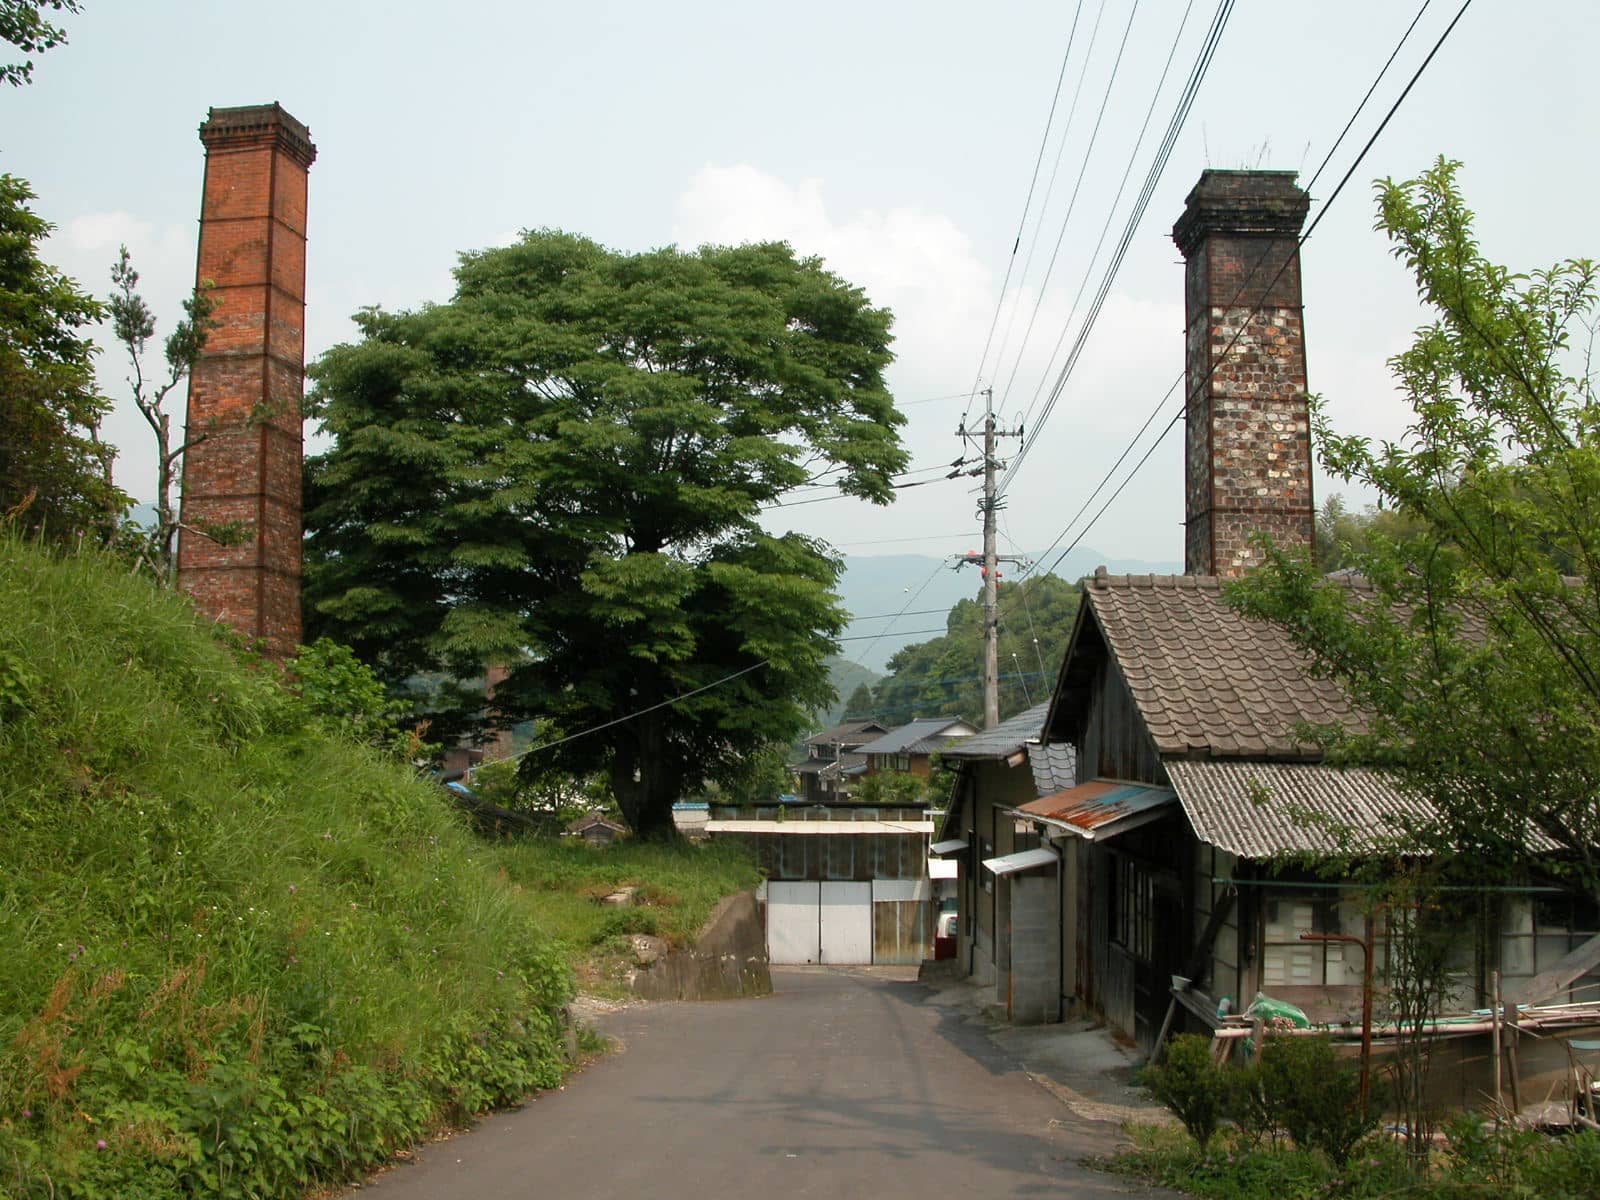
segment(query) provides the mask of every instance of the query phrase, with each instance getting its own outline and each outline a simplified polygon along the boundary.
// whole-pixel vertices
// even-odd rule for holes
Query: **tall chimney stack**
[[[276,104],[211,109],[199,132],[206,156],[196,283],[210,282],[220,322],[190,376],[178,562],[178,586],[193,596],[200,611],[262,641],[273,658],[289,657],[300,642],[302,414],[307,177],[316,152],[306,127]],[[195,530],[232,523],[242,526],[249,540],[227,546]]]
[[[1259,564],[1261,555],[1249,542],[1257,532],[1268,532],[1279,546],[1314,547],[1314,511],[1298,238],[1309,207],[1309,196],[1295,184],[1295,172],[1206,170],[1188,197],[1172,236],[1186,258],[1186,575],[1239,576]]]

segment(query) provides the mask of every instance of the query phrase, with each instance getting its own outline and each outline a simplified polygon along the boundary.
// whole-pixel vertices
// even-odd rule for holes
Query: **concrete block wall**
[[[1014,1024],[1031,1024],[1053,1022],[1059,1019],[1061,926],[1058,910],[1058,882],[1055,870],[1036,870],[1009,876],[1011,920],[1010,1016]]]

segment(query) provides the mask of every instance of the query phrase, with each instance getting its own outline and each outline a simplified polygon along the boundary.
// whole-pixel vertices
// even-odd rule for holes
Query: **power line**
[[[905,614],[911,607],[941,569],[945,568],[945,562],[941,559],[911,596],[895,619]],[[863,653],[869,653],[878,640],[885,636],[891,631],[893,622],[887,626],[876,635]],[[847,640],[860,640],[855,637]],[[909,636],[916,636],[916,634],[910,634]]]
[[[1173,393],[1185,378],[1181,373],[1157,404],[1095,488],[1068,522],[1063,526],[1062,530],[1040,556],[1040,560],[1046,559],[1114,475],[1117,469],[1132,451]],[[1374,79],[1349,119],[1318,167],[1307,187],[1307,191],[1314,185],[1371,97],[1432,1],[1425,0]],[[1249,273],[1236,290],[1228,307],[1232,307],[1254,279],[1256,273],[1266,258],[1268,248],[1264,246],[1257,255]],[[1053,571],[1055,567],[1076,544],[1062,554],[1048,570]],[[1215,363],[1202,381],[1202,386],[1215,368]]]
[[[1051,102],[1018,228],[984,346],[973,385],[967,394],[968,408],[962,418],[963,426],[970,411],[970,400],[976,395],[1001,312],[1030,208],[1044,154],[1047,147],[1062,86],[1072,51],[1082,7],[1083,0],[1078,0],[1074,13],[1066,47]]]
[[[1299,237],[1296,244],[1297,249],[1303,245],[1323,219],[1381,134],[1388,125],[1458,23],[1471,5],[1472,0],[1464,0],[1461,7],[1412,76],[1400,94],[1392,104],[1382,120],[1362,148],[1310,224]],[[1052,571],[1082,539],[1106,510],[1149,459],[1164,437],[1183,415],[1184,410],[1180,409],[1162,430],[1133,468],[1068,546],[1056,558],[1047,571]],[[1205,375],[1196,386],[1203,387],[1218,367],[1227,357],[1249,323],[1249,318],[1242,321],[1227,345],[1213,360]],[[1285,256],[1273,278],[1262,291],[1263,296],[1269,294],[1287,269],[1290,262],[1294,260],[1294,256]],[[1152,413],[1152,418],[1148,419],[1128,448],[1118,460],[1119,464],[1149,425],[1156,413]],[[1158,413],[1174,389],[1170,388],[1154,412]],[[1416,24],[1415,18],[1401,39],[1402,44]],[[1112,471],[1108,473],[1099,486],[1103,487],[1114,471],[1117,464],[1113,464]],[[1394,58],[1392,54],[1379,75],[1380,79]],[[1252,306],[1253,314],[1261,309],[1262,304],[1258,303]],[[1239,299],[1237,291],[1234,300]],[[1261,259],[1266,255],[1264,250]],[[1365,96],[1362,105],[1366,102]],[[1258,257],[1258,266],[1261,261]],[[1367,95],[1371,94],[1370,88]],[[1071,527],[1070,521],[1067,528]],[[1084,510],[1080,508],[1080,514]],[[1254,268],[1251,273],[1253,277]],[[1423,7],[1427,7],[1426,2]],[[1052,543],[1052,547],[1057,543]]]
[[[770,664],[770,660],[764,659],[755,664],[724,676],[712,682],[669,699],[563,737],[531,747],[509,757],[504,761],[514,761],[531,754],[561,745],[627,722],[652,712],[675,705],[684,700],[713,689]]]
[[[1101,251],[1157,106],[1193,7],[1193,0],[1189,0],[1185,7],[1133,146],[1113,197],[1093,251],[1089,258],[1060,335],[1047,361],[1053,360],[1076,314],[1083,294]],[[1042,288],[1036,300],[1028,326],[1002,393],[1003,399],[1008,399],[1043,302]],[[1039,396],[1037,388],[1022,418],[1024,425],[1031,415],[1032,406]],[[1052,253],[1052,268],[1056,258]],[[1057,252],[1061,246],[1058,238]]]
[[[1213,59],[1236,0],[1220,0],[1218,8],[1154,159],[1119,240],[1072,346],[1029,436],[1012,461],[1002,482],[1002,490],[1014,479],[1053,411],[1080,356],[1155,190]]]
[[[1098,134],[1118,75],[1128,39],[1139,7],[1137,0],[1130,9],[1128,18],[1106,88],[1096,118],[1095,124],[1078,173],[1070,200],[1042,279],[1038,287],[1033,308],[1010,374],[1002,391],[1002,407],[1009,394],[1010,387],[1020,366],[1027,343],[1032,334],[1046,291],[1060,252],[1089,164]],[[1142,127],[1134,151],[1107,216],[1107,225],[1120,199],[1122,189],[1144,135]],[[1150,106],[1150,113],[1153,111],[1166,77],[1168,68],[1164,67]],[[1178,33],[1181,38],[1183,24],[1187,22],[1189,11],[1186,7]],[[1178,42],[1176,37],[1171,48],[1175,52]],[[1171,56],[1170,52],[1166,65],[1170,68]],[[999,357],[1003,360],[1005,342]],[[1144,125],[1148,125],[1149,115],[1148,111]],[[1072,305],[1075,311],[1077,301]],[[1006,341],[1009,341],[1009,328]]]
[[[1100,0],[1082,68],[1079,73],[1066,126],[1063,130],[1061,142],[1034,232],[1019,285],[995,361],[996,369],[1004,359],[1017,311],[1021,303],[1021,286],[1025,282],[1037,245],[1038,236],[1043,227],[1045,212],[1048,208],[1056,177],[1071,131],[1071,124],[1088,72],[1099,30],[1106,8],[1106,0]],[[1057,253],[1067,225],[1070,221],[1100,126],[1126,43],[1129,30],[1138,8],[1138,0],[1135,0],[1106,90],[1102,99],[1099,116],[1085,152],[1074,189],[1061,225],[1061,232],[1056,241]],[[1048,283],[1048,270],[1042,287]],[[1051,258],[1052,268],[1055,260],[1054,252]]]

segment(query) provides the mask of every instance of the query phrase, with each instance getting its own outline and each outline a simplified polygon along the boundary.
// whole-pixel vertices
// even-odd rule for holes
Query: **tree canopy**
[[[1600,500],[1600,417],[1589,356],[1597,303],[1595,263],[1575,258],[1522,276],[1486,260],[1474,238],[1473,217],[1457,187],[1458,164],[1442,160],[1417,179],[1379,184],[1380,224],[1435,317],[1390,364],[1414,412],[1404,438],[1382,443],[1334,432],[1327,406],[1313,408],[1322,463],[1338,478],[1370,487],[1419,534],[1370,529],[1349,560],[1365,582],[1332,587],[1305,558],[1274,552],[1262,571],[1233,590],[1245,611],[1283,623],[1325,676],[1337,679],[1373,715],[1369,729],[1322,731],[1334,757],[1392,763],[1404,785],[1431,805],[1439,819],[1403,830],[1407,841],[1465,861],[1480,880],[1525,870],[1545,837],[1567,849],[1540,861],[1574,868],[1587,888],[1600,895]]]
[[[469,675],[494,662],[513,668],[495,697],[504,717],[535,716],[566,738],[534,753],[579,772],[607,770],[626,819],[642,834],[671,830],[670,803],[689,787],[735,774],[745,751],[792,738],[830,689],[823,663],[846,619],[832,590],[840,566],[824,545],[798,534],[771,535],[757,518],[794,486],[822,482],[872,502],[886,503],[906,458],[895,431],[902,422],[884,385],[892,318],[856,289],[780,243],[622,254],[570,233],[530,232],[514,245],[461,255],[453,300],[406,313],[361,312],[362,341],[335,347],[311,368],[313,408],[333,446],[307,462],[307,624],[352,646],[392,683],[428,669]]]
[[[889,675],[874,688],[871,715],[892,723],[903,723],[917,717],[950,715],[982,723],[983,606],[980,598],[960,601],[947,614],[945,635],[904,647],[888,660]],[[1077,585],[1045,573],[1019,583],[1001,582],[998,589],[1000,710],[1003,720],[1048,697],[1070,636],[1079,600]]]
[[[104,313],[100,304],[40,258],[38,250],[53,227],[28,206],[34,196],[25,180],[0,174],[0,430],[0,513],[17,509],[24,525],[64,533],[93,529],[109,533],[127,500],[110,482],[113,451],[99,440],[97,429],[110,404],[96,387],[93,369],[94,346],[85,330]]]

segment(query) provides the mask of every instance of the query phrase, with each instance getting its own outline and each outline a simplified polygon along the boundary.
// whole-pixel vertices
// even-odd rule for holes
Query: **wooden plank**
[[[1534,977],[1520,988],[1506,994],[1505,1001],[1524,1007],[1538,1006],[1565,989],[1575,980],[1600,965],[1600,934],[1597,934],[1562,958],[1548,970]]]

